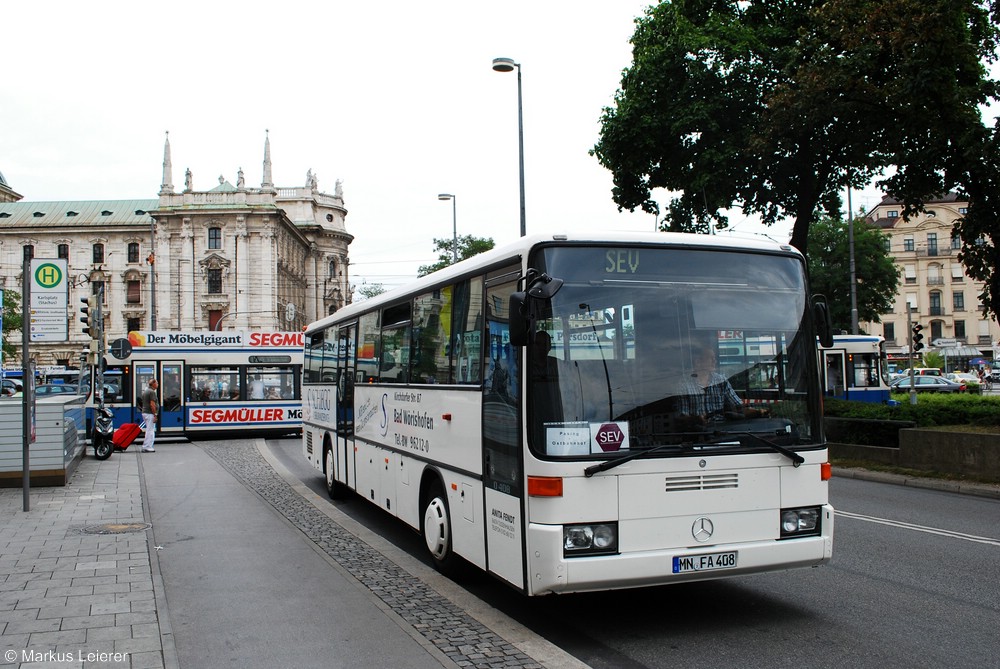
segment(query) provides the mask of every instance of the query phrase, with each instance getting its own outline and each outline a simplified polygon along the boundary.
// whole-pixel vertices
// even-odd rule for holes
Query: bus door
[[[134,377],[135,386],[133,394],[135,421],[141,423],[141,394],[148,386],[149,378],[156,378],[159,384],[158,392],[160,407],[156,428],[157,434],[167,434],[182,433],[185,425],[185,403],[181,392],[183,376],[183,363],[179,361],[136,363]]]
[[[846,367],[845,352],[841,350],[823,350],[823,363],[822,367],[823,379],[823,395],[838,398],[846,398]]]
[[[516,290],[516,281],[508,274],[495,280],[497,285],[487,285],[487,333],[482,423],[483,451],[483,476],[485,492],[485,513],[487,552],[487,570],[523,590],[525,586],[524,532],[526,527],[524,516],[524,462],[521,437],[520,402],[520,348],[511,346],[509,339],[508,307],[510,294]]]
[[[355,342],[356,324],[341,327],[338,334],[337,349],[337,366],[336,377],[337,381],[336,400],[336,435],[335,458],[336,462],[335,475],[336,480],[352,488],[356,486],[356,474],[352,483],[350,476],[354,471],[354,388],[356,367]]]

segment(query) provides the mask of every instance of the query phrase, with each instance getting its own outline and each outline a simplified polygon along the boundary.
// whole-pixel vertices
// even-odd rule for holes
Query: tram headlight
[[[780,538],[787,538],[819,535],[821,530],[820,513],[820,507],[806,507],[802,508],[783,509],[780,513]]]
[[[563,539],[564,557],[571,557],[595,555],[613,554],[618,552],[617,523],[589,523],[563,526]]]

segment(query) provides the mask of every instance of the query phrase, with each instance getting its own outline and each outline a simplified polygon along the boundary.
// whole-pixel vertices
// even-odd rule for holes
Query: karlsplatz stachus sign
[[[55,341],[68,341],[68,319],[67,315],[68,299],[67,259],[32,259],[30,264],[31,284],[30,288],[31,294],[29,313],[30,341],[34,342]]]

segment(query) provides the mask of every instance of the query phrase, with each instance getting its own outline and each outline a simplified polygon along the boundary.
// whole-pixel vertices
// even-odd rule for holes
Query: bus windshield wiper
[[[798,467],[805,462],[804,457],[797,453],[760,436],[756,434],[746,431],[716,431],[712,433],[713,438],[711,441],[716,442],[733,437],[746,437],[757,444],[773,450],[789,458],[793,463],[794,467]]]
[[[628,453],[585,468],[584,473],[587,478],[591,477],[596,473],[611,469],[639,457],[671,449],[682,450],[688,450],[692,447],[690,443],[666,443],[646,449],[638,450],[632,450]]]

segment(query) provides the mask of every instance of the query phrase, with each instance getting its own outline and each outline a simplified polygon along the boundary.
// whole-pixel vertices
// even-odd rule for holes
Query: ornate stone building
[[[927,210],[905,221],[901,215],[903,207],[897,200],[886,196],[868,215],[868,222],[881,230],[886,236],[889,254],[893,259],[899,273],[900,285],[893,312],[883,315],[881,324],[861,324],[861,329],[872,334],[883,334],[889,355],[908,353],[909,328],[906,307],[910,310],[909,322],[923,325],[924,343],[959,361],[980,357],[987,359],[994,358],[1000,335],[1000,327],[995,320],[984,318],[982,305],[979,298],[984,286],[966,275],[958,256],[961,246],[961,239],[951,231],[954,223],[966,213],[969,204],[951,193],[926,204]]]
[[[247,188],[242,169],[237,173],[235,186],[222,175],[210,190],[196,189],[193,174],[186,170],[183,190],[175,192],[169,137],[164,145],[163,176],[158,199],[98,201],[24,202],[0,177],[0,191],[13,193],[6,203],[0,195],[0,283],[23,294],[21,270],[24,256],[68,259],[70,276],[69,343],[32,343],[32,356],[41,364],[75,366],[87,340],[79,320],[80,300],[103,286],[105,329],[109,341],[135,330],[195,330],[214,329],[297,330],[349,302],[348,247],[353,238],[346,230],[343,194],[339,180],[332,195],[319,190],[317,177],[309,170],[303,187],[274,187],[269,139],[265,139],[261,187]]]

